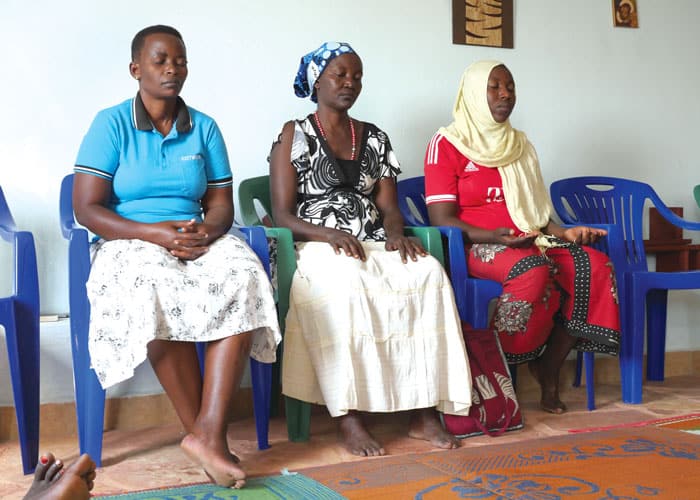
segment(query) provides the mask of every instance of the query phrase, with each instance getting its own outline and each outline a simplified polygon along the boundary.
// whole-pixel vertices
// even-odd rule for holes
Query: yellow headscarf
[[[523,232],[539,231],[547,225],[553,213],[553,207],[542,177],[536,152],[524,133],[513,128],[508,120],[502,123],[496,122],[491,113],[487,99],[487,87],[489,75],[494,68],[504,64],[498,61],[486,61],[474,62],[464,71],[453,110],[454,121],[446,127],[440,128],[439,132],[463,154],[475,163],[492,168],[498,168],[502,181],[506,205],[514,223]],[[539,246],[547,246],[546,242],[537,240]]]

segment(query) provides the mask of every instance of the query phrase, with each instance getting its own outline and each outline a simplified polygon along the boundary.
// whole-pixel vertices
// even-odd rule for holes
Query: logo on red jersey
[[[465,166],[464,171],[465,172],[474,172],[479,171],[479,169],[472,161],[468,161],[470,162]]]
[[[495,202],[497,203],[504,202],[504,198],[503,191],[501,187],[489,187],[487,191],[486,201],[489,203]]]

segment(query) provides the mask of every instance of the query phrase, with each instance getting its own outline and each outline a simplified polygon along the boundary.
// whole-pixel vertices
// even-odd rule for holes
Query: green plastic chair
[[[296,255],[291,231],[286,228],[265,226],[266,237],[277,240],[277,297],[279,321],[282,332],[284,332],[286,315],[289,307],[289,295],[293,276],[296,269]],[[263,220],[272,222],[272,209],[269,185],[269,175],[242,180],[238,187],[239,206],[242,223],[247,226],[264,225]],[[285,410],[289,441],[297,442],[309,441],[311,404],[300,400],[285,396]],[[424,248],[444,266],[442,238],[438,229],[433,227],[405,227],[405,234],[419,238]],[[271,414],[275,414],[279,393],[279,364],[275,364],[277,368],[273,375],[273,385]],[[256,201],[265,214],[261,217],[256,206]],[[278,361],[282,358],[281,348],[278,354]]]
[[[700,184],[698,185],[696,185],[693,190],[694,197],[697,205],[700,207]]]

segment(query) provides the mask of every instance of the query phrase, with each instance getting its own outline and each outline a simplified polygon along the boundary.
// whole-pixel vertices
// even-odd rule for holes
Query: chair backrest
[[[672,220],[677,218],[661,200],[650,185],[642,182],[620,178],[596,176],[585,176],[558,180],[551,184],[550,191],[555,210],[565,224],[612,224],[618,229],[616,241],[608,241],[608,253],[617,267],[622,263],[625,267],[624,271],[647,271],[647,265],[643,237],[644,207],[647,200],[651,201],[663,216]]]
[[[418,176],[412,178],[404,179],[397,182],[397,194],[400,211],[404,218],[406,224],[410,226],[430,226],[425,200],[424,176]]]
[[[72,344],[74,359],[78,359],[77,348],[87,341],[89,324],[90,306],[87,298],[86,283],[89,276],[91,264],[90,265],[89,235],[88,231],[77,224],[74,216],[72,200],[74,174],[67,174],[63,179],[61,184],[59,202],[59,219],[61,231],[64,238],[68,240],[68,268],[70,321],[73,340]]]
[[[266,175],[257,177],[245,179],[239,185],[238,191],[239,205],[242,223],[247,226],[268,225],[272,222],[272,209],[269,182],[269,175]],[[266,215],[261,218],[256,208],[256,200],[265,211]]]
[[[1,186],[0,188],[0,227],[8,231],[12,231],[16,230],[15,222],[12,216],[8,205],[5,198]],[[0,236],[4,234],[3,231]]]
[[[77,225],[75,220],[73,211],[72,198],[74,174],[68,174],[63,179],[61,184],[59,202],[59,215],[60,225],[63,236],[67,239],[69,238],[70,230],[74,229]]]

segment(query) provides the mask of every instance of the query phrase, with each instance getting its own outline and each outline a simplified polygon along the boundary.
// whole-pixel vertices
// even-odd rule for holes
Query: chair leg
[[[512,385],[514,389],[517,389],[517,379],[518,365],[516,364],[509,364],[508,367],[511,378]]]
[[[310,416],[311,404],[289,397],[285,397],[285,403],[286,417],[288,432],[288,437],[291,442],[304,442],[309,440],[310,428]]]
[[[629,310],[628,330],[621,338],[620,369],[622,388],[622,398],[624,403],[639,404],[642,400],[644,333],[644,322],[645,316],[643,304],[645,304],[646,290],[632,289],[628,295],[632,301]]]
[[[281,382],[280,384],[281,376],[281,361],[283,358],[283,347],[281,343],[277,350],[277,361],[272,366],[270,397],[270,418],[280,416],[281,400]]]
[[[270,447],[268,438],[269,430],[270,406],[270,399],[272,375],[272,364],[258,362],[257,360],[250,358],[250,365],[254,406],[254,413],[259,450],[264,450]]]
[[[667,299],[668,291],[664,289],[656,289],[648,291],[647,300],[647,380],[660,381],[664,380],[666,330],[667,310]]]
[[[38,320],[34,322],[30,321],[26,314],[17,309],[23,306],[15,302],[8,302],[2,304],[2,310],[0,316],[7,319],[4,326],[16,415],[21,456],[24,474],[31,474],[37,465],[39,441],[39,341]]]
[[[583,352],[579,351],[577,353],[575,371],[575,375],[573,383],[573,387],[580,387],[581,379],[581,375],[583,367]]]
[[[587,407],[589,411],[595,410],[595,396],[594,373],[594,352],[586,352],[582,354],[585,364],[586,387],[587,395]],[[580,351],[577,355],[581,356]]]
[[[102,387],[95,373],[90,369],[89,373],[83,376],[83,387],[76,389],[76,399],[80,452],[89,454],[99,468],[101,465],[104,423],[105,396],[106,392]]]
[[[203,381],[205,374],[206,346],[206,342],[196,342],[195,345],[200,369],[200,373]]]
[[[478,297],[473,298],[472,313],[472,321],[468,321],[474,329],[485,329],[489,327],[489,305],[492,298]]]
[[[73,358],[74,382],[79,444],[80,452],[89,454],[99,468],[102,463],[101,459],[104,424],[105,396],[106,392],[102,387],[97,376],[90,366],[90,359],[87,342],[78,340],[87,338],[87,321],[81,321],[80,316],[71,317],[71,334]]]

